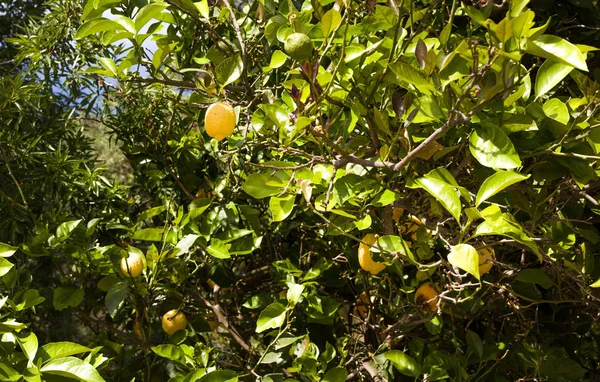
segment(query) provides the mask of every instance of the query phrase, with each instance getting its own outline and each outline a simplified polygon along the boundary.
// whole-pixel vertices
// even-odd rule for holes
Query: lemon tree
[[[599,84],[598,70],[599,13],[597,0],[547,3],[523,0],[499,2],[453,1],[186,1],[50,0],[43,17],[29,20],[6,43],[12,46],[7,61],[0,62],[0,210],[3,216],[0,233],[0,370],[5,380],[56,380],[225,381],[236,380],[279,381],[522,380],[595,381],[598,374],[600,236],[598,232]]]

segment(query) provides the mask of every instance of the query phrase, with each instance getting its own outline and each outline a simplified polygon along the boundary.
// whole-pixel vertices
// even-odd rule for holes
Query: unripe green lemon
[[[284,45],[284,49],[287,54],[293,59],[299,61],[304,61],[309,59],[312,55],[313,49],[313,45],[311,39],[306,35],[302,33],[292,33],[287,37]]]

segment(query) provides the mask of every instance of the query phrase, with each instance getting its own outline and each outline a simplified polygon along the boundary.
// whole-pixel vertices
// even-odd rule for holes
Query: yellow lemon
[[[187,325],[187,320],[184,314],[177,309],[173,309],[163,315],[162,320],[162,327],[165,332],[169,335],[173,334],[180,330],[185,329]]]
[[[370,246],[376,243],[378,236],[374,234],[368,234],[361,240],[364,242],[370,245],[368,245],[361,243],[358,250],[358,257],[359,263],[362,269],[369,272],[374,275],[379,273],[386,268],[385,264],[380,263],[373,260],[371,256],[370,250]]]
[[[139,254],[134,252],[130,252],[127,258],[121,258],[120,266],[121,270],[125,276],[130,277],[135,277],[139,276],[142,272],[144,268],[144,263],[142,258]]]
[[[439,294],[435,288],[431,283],[428,282],[421,285],[416,291],[414,301],[421,311],[426,312],[436,312],[439,298],[438,299]]]
[[[229,103],[223,102],[213,103],[207,110],[205,117],[205,129],[208,135],[220,141],[232,134],[236,125],[236,115],[233,107]]]
[[[479,258],[479,272],[481,276],[490,271],[492,267],[495,258],[495,254],[492,247],[484,247],[478,250]]]

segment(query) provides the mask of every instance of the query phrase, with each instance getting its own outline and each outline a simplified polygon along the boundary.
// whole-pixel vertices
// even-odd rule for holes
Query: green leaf
[[[371,205],[375,207],[383,207],[389,205],[393,203],[401,197],[399,193],[386,189],[374,197],[375,198],[371,201]]]
[[[104,380],[92,365],[75,357],[65,357],[51,360],[46,364],[41,367],[40,371],[44,374],[50,374],[74,379],[85,382],[104,382]]]
[[[200,378],[198,382],[235,382],[238,380],[237,373],[233,371],[229,370],[217,370],[209,373]]]
[[[38,340],[36,336],[33,332],[26,335],[21,337],[22,336],[16,335],[15,337],[24,354],[26,355],[27,359],[32,360],[34,359],[38,349]]]
[[[508,134],[523,131],[534,131],[538,129],[536,122],[530,117],[524,114],[514,114],[504,121],[502,125],[502,130]]]
[[[265,308],[260,314],[257,323],[256,332],[259,333],[269,329],[275,329],[280,327],[284,324],[286,316],[287,308],[283,304],[279,303],[272,303]]]
[[[19,301],[14,307],[15,310],[20,311],[24,310],[39,304],[45,301],[45,298],[40,296],[39,291],[35,289],[29,289],[20,296],[17,301]]]
[[[448,255],[448,260],[452,265],[457,267],[463,270],[472,275],[477,279],[480,280],[479,263],[479,255],[476,249],[472,246],[468,244],[459,244],[452,247],[450,252]]]
[[[0,257],[0,277],[5,275],[15,266],[11,262],[7,260],[3,257]]]
[[[145,228],[135,232],[131,237],[133,240],[147,241],[162,242],[163,238],[164,228]]]
[[[67,239],[72,233],[75,228],[80,224],[82,220],[80,219],[78,220],[70,221],[60,224],[56,232],[56,236],[59,241],[63,241]]]
[[[466,339],[467,345],[478,357],[480,359],[482,358],[483,354],[483,343],[480,337],[474,332],[470,330],[468,330],[466,335]]]
[[[527,283],[538,284],[544,288],[549,289],[553,287],[554,283],[550,277],[540,269],[532,268],[527,268],[529,269],[524,269],[520,271],[515,279],[516,280]]]
[[[198,9],[191,0],[170,0],[169,3],[181,8],[195,16],[199,15],[199,11]]]
[[[324,38],[327,38],[331,32],[333,32],[341,23],[342,19],[341,15],[336,9],[331,9],[325,13],[322,17],[321,22],[322,33]]]
[[[126,30],[122,25],[115,21],[103,18],[99,18],[97,19],[89,20],[79,27],[74,37],[75,40],[81,39],[89,35],[101,32],[119,30]]]
[[[478,206],[484,201],[506,188],[514,184],[522,181],[528,179],[531,175],[524,175],[511,171],[498,171],[483,182],[477,194],[476,201],[476,206]]]
[[[526,50],[527,53],[560,62],[564,64],[572,66],[583,71],[588,71],[585,57],[576,46],[559,37],[551,35],[543,35],[535,39],[527,39]]]
[[[62,310],[69,307],[76,307],[83,301],[84,295],[84,291],[82,288],[78,288],[70,286],[61,286],[54,289],[53,300],[53,305],[56,310]]]
[[[105,304],[107,308],[110,315],[114,318],[118,310],[124,302],[126,289],[127,289],[127,281],[121,281],[121,282],[114,284],[110,289],[105,298]]]
[[[486,215],[482,210],[482,215],[486,220],[477,227],[473,236],[474,237],[488,235],[500,235],[509,237],[531,249],[538,257],[541,262],[543,258],[537,246],[523,231],[522,227],[516,221],[513,216],[507,213],[502,214]]]
[[[472,154],[483,166],[499,169],[511,169],[521,166],[521,161],[511,141],[501,129],[491,124],[484,123],[476,128],[471,134],[469,141],[469,147]]]
[[[398,61],[389,65],[390,70],[386,75],[387,80],[402,86],[413,85],[417,90],[426,94],[429,94],[437,92],[432,83],[426,79],[420,71],[408,64],[402,61]]]
[[[212,199],[208,198],[202,198],[200,199],[196,199],[190,203],[188,207],[189,211],[188,215],[190,219],[194,219],[198,217],[211,205],[212,201]]]
[[[157,206],[159,207],[154,207],[146,210],[141,213],[137,219],[138,223],[151,218],[155,216],[159,215],[165,211],[166,211],[167,207],[165,206]],[[194,202],[196,201],[195,199]]]
[[[535,93],[538,98],[545,94],[552,89],[562,81],[574,68],[573,66],[549,59],[542,64],[537,73],[535,85]]]
[[[274,222],[284,221],[291,213],[293,209],[295,200],[295,195],[288,195],[284,197],[276,197],[274,196],[270,198],[269,206]]]
[[[345,382],[346,378],[348,377],[348,373],[347,370],[341,367],[337,367],[329,370],[327,372],[323,377],[324,378],[320,381],[323,382]]]
[[[21,381],[23,376],[18,372],[10,366],[8,361],[0,361],[0,380],[8,382],[12,382]]]
[[[167,4],[151,3],[153,4],[148,4],[141,8],[136,15],[133,21],[134,21],[136,33],[140,33],[141,29],[151,20],[169,6]]]
[[[600,279],[597,280],[597,281],[590,285],[591,288],[600,288]]]
[[[235,56],[227,58],[224,60],[216,67],[215,72],[216,77],[221,87],[224,87],[240,78],[243,70],[243,64],[242,60],[241,55],[237,54]]]
[[[212,238],[210,244],[211,245],[207,248],[207,252],[212,256],[216,258],[222,258],[220,259],[230,258],[231,256],[228,250],[226,243],[225,243],[221,240],[216,238]]]
[[[412,254],[407,244],[402,237],[393,235],[386,235],[379,238],[377,244],[384,252],[393,254],[396,253],[412,258]],[[377,247],[373,247],[372,250],[378,249]]]
[[[40,359],[44,363],[51,359],[58,358],[89,352],[91,349],[76,343],[68,342],[64,341],[62,342],[55,342],[49,343],[43,346],[38,350],[37,355],[37,359]]]
[[[194,4],[200,13],[201,17],[208,19],[210,18],[210,10],[208,2],[208,0],[202,0],[198,2],[195,2]]]
[[[569,112],[567,106],[563,102],[556,98],[552,98],[544,103],[543,110],[546,116],[562,124],[566,124],[569,122],[570,118]]]
[[[496,27],[495,31],[496,35],[501,42],[504,43],[513,36],[513,25],[511,21],[508,17],[507,17],[500,21]]]
[[[275,69],[280,67],[284,65],[287,59],[287,55],[283,52],[280,50],[276,50],[272,53],[271,57],[270,62],[268,69]]]
[[[423,177],[414,181],[414,183],[407,183],[407,187],[411,188],[415,188],[419,187],[424,189],[439,201],[450,214],[459,222],[462,209],[461,203],[455,187],[437,178],[431,178]]]
[[[407,355],[401,351],[395,350],[393,351],[389,351],[383,354],[384,357],[391,362],[398,371],[403,374],[410,377],[417,377],[419,373],[419,367],[416,361],[411,357]]]
[[[161,357],[166,358],[173,361],[185,364],[185,354],[183,350],[178,346],[170,344],[164,344],[156,346],[150,348],[153,352]]]
[[[273,183],[273,178],[268,174],[250,174],[246,179],[242,187],[243,190],[251,196],[257,199],[260,199],[280,194],[285,188],[287,181],[281,183],[281,186],[276,183]]]
[[[0,244],[0,257],[9,257],[13,255],[16,251],[19,248],[17,247],[11,246],[7,244],[1,243]]]
[[[118,70],[116,65],[113,59],[104,57],[100,57],[99,60],[100,64],[109,72],[111,73],[113,77],[118,77]]]

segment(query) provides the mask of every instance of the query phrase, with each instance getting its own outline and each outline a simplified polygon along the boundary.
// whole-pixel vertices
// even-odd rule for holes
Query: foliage
[[[598,35],[597,0],[557,2],[556,10],[525,0],[496,3],[444,1],[259,1],[247,3],[177,0],[141,2],[56,0],[42,20],[29,20],[24,32],[9,40],[17,46],[14,73],[2,77],[0,91],[2,166],[2,211],[1,252],[3,334],[0,361],[7,380],[65,380],[224,381],[241,379],[323,381],[366,380],[509,380],[593,381],[600,372],[598,319],[600,275],[598,220],[599,85],[598,52],[592,45]],[[81,132],[90,120],[104,124],[134,170],[131,188],[112,183],[93,160],[90,142]],[[234,105],[238,128],[224,141],[208,137],[203,121],[209,105],[221,101]],[[285,40],[294,32],[312,39],[312,57],[295,60],[284,53]],[[188,327],[169,336],[161,328],[161,316],[174,309],[186,314]],[[140,256],[146,267],[139,277],[127,277],[121,270],[121,260]],[[369,245],[371,259],[387,266],[375,275],[360,268],[358,253]],[[58,321],[66,330],[52,330]]]

